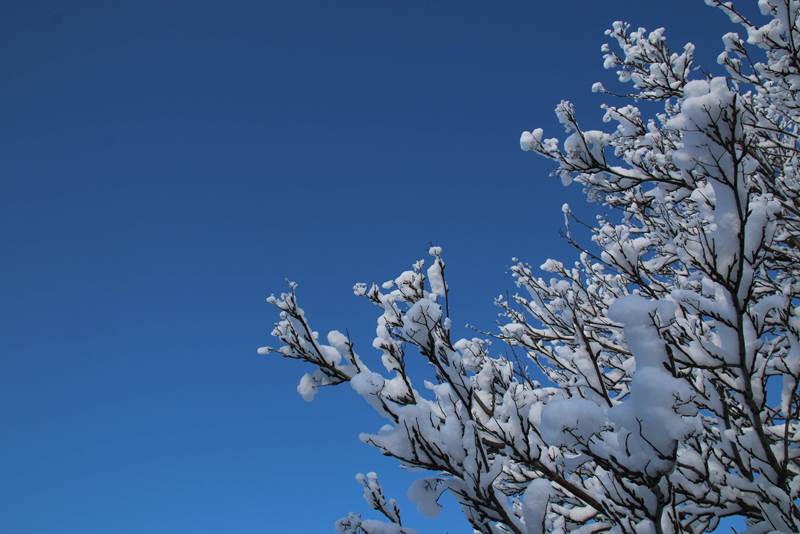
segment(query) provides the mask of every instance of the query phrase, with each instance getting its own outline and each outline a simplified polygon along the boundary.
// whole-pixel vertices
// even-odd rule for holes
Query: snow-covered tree
[[[592,89],[626,103],[603,106],[607,131],[582,129],[571,102],[561,102],[555,111],[568,136],[562,141],[544,136],[541,128],[521,134],[521,148],[552,160],[562,181],[580,183],[589,198],[606,206],[594,223],[581,222],[565,205],[565,239],[579,251],[572,266],[548,259],[537,269],[520,261],[511,268],[519,293],[496,301],[504,320],[496,333],[454,340],[442,249],[432,246],[427,269],[422,261],[383,285],[356,284],[354,290],[379,308],[374,346],[383,366],[357,355],[350,338],[334,330],[321,340],[298,304],[295,286],[268,301],[281,311],[273,332],[283,345],[259,350],[310,363],[315,369],[302,377],[297,391],[310,401],[319,388],[347,382],[388,424],[360,439],[406,466],[431,472],[412,486],[408,494],[423,512],[436,514],[443,491],[453,493],[476,532],[701,532],[715,529],[721,517],[744,516],[751,532],[800,532],[800,394],[800,142],[800,0],[760,0],[758,6],[768,20],[759,26],[729,2],[707,0],[728,15],[741,33],[726,33],[719,61],[725,73],[713,78],[693,68],[693,45],[672,52],[661,28],[649,32],[618,21],[606,32],[612,43],[603,47],[604,62],[630,90],[613,93],[597,83]],[[414,532],[402,524],[398,504],[384,495],[375,474],[357,476],[369,505],[385,516],[385,523],[351,514],[336,524],[340,532]],[[410,358],[422,358],[432,366],[436,380],[420,382],[407,371]],[[591,239],[582,242],[578,224]]]

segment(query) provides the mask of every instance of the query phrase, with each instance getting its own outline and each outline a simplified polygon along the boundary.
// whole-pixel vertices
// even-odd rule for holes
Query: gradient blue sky
[[[407,522],[426,532],[464,532],[465,524],[450,500],[437,523],[420,517],[405,499],[406,485],[419,474],[402,472],[356,439],[359,431],[375,431],[381,422],[345,387],[324,391],[309,405],[294,392],[303,366],[255,355],[256,347],[268,343],[274,312],[263,300],[289,277],[299,282],[302,301],[318,330],[350,329],[364,358],[372,358],[375,309],[351,295],[353,282],[390,279],[437,242],[445,248],[456,322],[493,327],[492,296],[513,287],[505,271],[513,255],[538,263],[548,256],[573,257],[557,237],[563,201],[579,206],[581,192],[548,177],[549,164],[518,150],[519,132],[538,126],[559,135],[551,110],[562,97],[572,99],[590,124],[599,122],[601,97],[590,93],[591,82],[613,78],[602,69],[599,49],[607,23],[622,18],[650,27],[665,25],[675,46],[692,39],[702,63],[713,70],[728,20],[698,0],[596,2],[565,0],[557,2],[151,2],[4,2],[0,10],[0,318],[0,532],[15,534],[62,534],[327,532],[346,511],[367,511],[353,474],[377,469],[391,494],[400,497]]]

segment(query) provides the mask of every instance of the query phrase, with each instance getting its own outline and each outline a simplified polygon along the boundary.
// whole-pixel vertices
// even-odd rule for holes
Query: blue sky
[[[664,25],[675,47],[691,39],[703,65],[712,70],[728,20],[700,1],[418,2],[236,2],[5,2],[0,17],[0,258],[0,531],[14,534],[327,532],[346,511],[367,511],[353,477],[357,471],[377,470],[390,494],[400,497],[407,523],[426,532],[461,532],[466,525],[450,500],[436,523],[419,516],[403,496],[415,473],[405,473],[357,440],[358,432],[375,430],[381,422],[345,387],[324,391],[309,405],[294,392],[303,366],[255,355],[256,347],[267,344],[274,314],[263,298],[282,289],[286,277],[299,281],[302,303],[319,331],[350,329],[363,357],[369,358],[376,310],[351,295],[353,282],[389,279],[425,254],[430,242],[444,246],[456,322],[493,327],[492,296],[512,288],[506,269],[514,255],[537,264],[547,257],[572,258],[558,236],[563,201],[582,211],[580,191],[548,177],[548,163],[518,151],[519,132],[539,126],[560,135],[551,111],[561,98],[572,99],[589,124],[599,123],[601,97],[590,93],[591,82],[613,78],[601,68],[600,46],[607,23],[620,18],[649,27]]]

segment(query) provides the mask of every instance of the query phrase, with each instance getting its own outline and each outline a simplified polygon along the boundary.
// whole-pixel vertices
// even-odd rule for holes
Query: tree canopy
[[[675,51],[668,47],[663,27],[650,31],[614,21],[603,49],[603,67],[614,70],[623,90],[613,91],[598,83],[592,88],[617,103],[602,106],[607,130],[582,129],[572,103],[563,100],[555,110],[567,136],[561,141],[537,129],[521,134],[521,148],[549,159],[562,182],[581,184],[588,198],[608,208],[593,221],[582,221],[564,205],[564,237],[576,250],[577,259],[571,266],[551,259],[536,267],[518,260],[511,269],[518,293],[496,300],[503,319],[497,331],[454,338],[443,249],[431,246],[428,267],[422,260],[384,284],[356,284],[353,291],[379,308],[374,348],[380,355],[380,366],[358,355],[349,336],[333,330],[321,339],[298,303],[297,286],[267,300],[281,312],[273,331],[281,346],[259,350],[306,362],[314,368],[301,378],[297,391],[309,402],[321,387],[346,383],[387,421],[377,432],[361,434],[361,440],[406,466],[430,472],[408,490],[421,511],[435,516],[442,492],[452,492],[475,531],[499,533],[575,532],[666,533],[711,531],[725,516],[744,516],[750,532],[800,532],[800,423],[800,305],[800,144],[800,1],[759,0],[764,24],[751,21],[729,2],[707,0],[730,17],[738,32],[724,34],[720,76],[710,76],[695,68],[692,44]],[[385,496],[375,473],[358,476],[367,504],[385,517],[381,522],[350,513],[336,524],[340,533],[411,533],[395,501]],[[406,362],[420,357],[432,366],[435,381],[411,376]]]

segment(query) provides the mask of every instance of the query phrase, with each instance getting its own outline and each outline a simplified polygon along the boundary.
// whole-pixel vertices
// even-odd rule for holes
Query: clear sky
[[[701,1],[416,2],[76,1],[6,0],[0,9],[0,520],[0,532],[15,534],[77,534],[330,532],[334,521],[348,511],[367,512],[353,474],[377,469],[389,494],[400,497],[406,522],[426,532],[462,532],[466,525],[450,500],[437,523],[420,517],[404,497],[408,483],[420,474],[402,472],[356,439],[359,431],[375,431],[381,423],[347,386],[325,390],[309,405],[294,392],[303,366],[256,355],[256,347],[267,344],[275,314],[263,298],[283,289],[286,276],[299,282],[302,303],[319,331],[350,329],[363,358],[372,358],[375,309],[351,295],[353,282],[391,279],[436,243],[444,246],[456,322],[493,328],[492,296],[513,288],[506,271],[513,255],[538,264],[547,257],[573,258],[558,236],[563,201],[582,211],[580,190],[548,177],[550,164],[518,150],[519,132],[539,126],[560,136],[551,111],[562,97],[573,100],[590,125],[599,123],[601,97],[590,93],[591,82],[614,78],[601,68],[600,46],[606,26],[618,18],[649,27],[664,25],[675,47],[692,40],[705,67],[712,70],[728,21]]]

